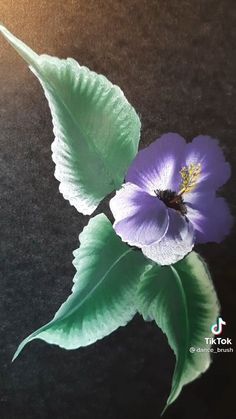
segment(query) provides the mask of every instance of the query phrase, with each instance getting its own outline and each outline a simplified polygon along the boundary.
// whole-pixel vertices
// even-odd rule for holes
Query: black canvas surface
[[[19,358],[12,364],[11,358],[21,339],[49,320],[70,293],[74,271],[72,264],[72,252],[78,245],[78,235],[89,221],[64,200],[59,192],[50,150],[53,137],[51,118],[48,106],[39,83],[13,49],[1,37],[0,42],[0,233],[1,237],[0,322],[0,419],[157,419],[169,394],[175,359],[165,337],[153,323],[146,323],[138,316],[125,328],[120,328],[110,336],[86,348],[72,351],[66,351],[38,340],[29,344]],[[232,178],[222,191],[234,214],[236,201],[235,187],[236,141],[236,54],[236,4],[234,0],[169,0],[50,0],[0,1],[0,20],[17,36],[39,53],[46,53],[64,58],[70,56],[97,72],[105,75],[114,83],[120,86],[141,117],[142,125],[141,147],[146,146],[163,133],[169,131],[178,132],[189,140],[201,133],[218,138],[233,169]],[[233,353],[214,355],[214,362],[203,376],[185,388],[178,399],[165,414],[165,419],[230,419],[235,417],[234,406],[235,363]],[[222,244],[201,245],[197,250],[208,262],[222,307],[222,316],[227,323],[223,335],[234,339],[235,305],[235,230]],[[99,212],[107,207],[105,203],[99,207]]]

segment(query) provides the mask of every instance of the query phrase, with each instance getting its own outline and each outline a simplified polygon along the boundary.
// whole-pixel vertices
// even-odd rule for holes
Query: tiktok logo
[[[221,317],[218,317],[217,320],[216,324],[213,324],[211,327],[211,332],[215,335],[220,335],[222,332],[222,326],[227,324],[226,323]]]

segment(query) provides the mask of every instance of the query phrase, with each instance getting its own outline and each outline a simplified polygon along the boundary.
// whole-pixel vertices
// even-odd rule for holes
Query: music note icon
[[[222,326],[227,324],[226,323],[221,317],[218,317],[217,320],[216,324],[213,324],[211,327],[211,331],[214,335],[218,335],[222,333]]]

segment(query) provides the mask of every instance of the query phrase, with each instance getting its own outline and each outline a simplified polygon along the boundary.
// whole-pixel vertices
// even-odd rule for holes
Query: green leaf
[[[4,27],[0,25],[0,32],[17,51],[30,66],[30,68],[42,84],[52,115],[55,139],[52,145],[53,159],[56,165],[55,176],[60,182],[60,191],[67,200],[80,212],[84,214],[91,214],[103,198],[112,191],[119,188],[123,182],[127,169],[137,152],[140,135],[140,121],[134,109],[128,102],[120,88],[109,81],[103,76],[91,71],[87,68],[81,66],[73,59],[60,59],[46,55],[38,55],[22,42],[14,36]]]
[[[137,310],[135,302],[138,281],[149,263],[140,252],[136,251],[124,244],[116,234],[111,224],[105,215],[101,214],[91,219],[88,225],[80,235],[80,248],[74,252],[74,265],[77,271],[74,280],[74,285],[72,289],[72,293],[64,304],[60,307],[53,320],[33,333],[21,343],[13,359],[17,357],[25,345],[34,339],[41,339],[49,343],[58,345],[67,349],[74,349],[91,344],[109,334],[120,326],[124,326],[133,317]]]
[[[200,352],[190,353],[190,347],[206,349],[211,348],[206,343],[205,338],[212,336],[210,326],[215,322],[219,312],[219,306],[216,294],[206,265],[200,256],[193,252],[184,259],[174,265],[166,266],[162,266],[155,265],[149,270],[145,272],[140,283],[138,291],[138,309],[145,319],[154,319],[157,324],[167,336],[169,344],[175,353],[176,359],[176,365],[172,382],[171,392],[167,402],[166,408],[177,398],[183,386],[194,380],[209,367],[210,361],[210,356],[209,352]]]

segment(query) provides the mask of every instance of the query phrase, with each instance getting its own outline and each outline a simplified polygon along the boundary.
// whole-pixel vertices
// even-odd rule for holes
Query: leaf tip
[[[162,417],[165,413],[169,405],[167,403],[161,412],[160,417]]]
[[[18,356],[19,352],[18,353],[18,348],[17,350],[14,354],[11,361],[13,363]]]
[[[7,37],[6,36],[9,32],[6,28],[2,23],[1,21],[0,24],[0,32],[3,36]]]
[[[18,53],[28,64],[28,65],[32,65],[35,68],[37,68],[37,63],[38,55],[31,49],[19,39],[10,32],[5,26],[0,23],[0,32],[9,43]]]
[[[13,363],[22,351],[26,345],[28,343],[35,338],[31,335],[30,335],[21,342],[13,356],[12,360],[12,364]]]

